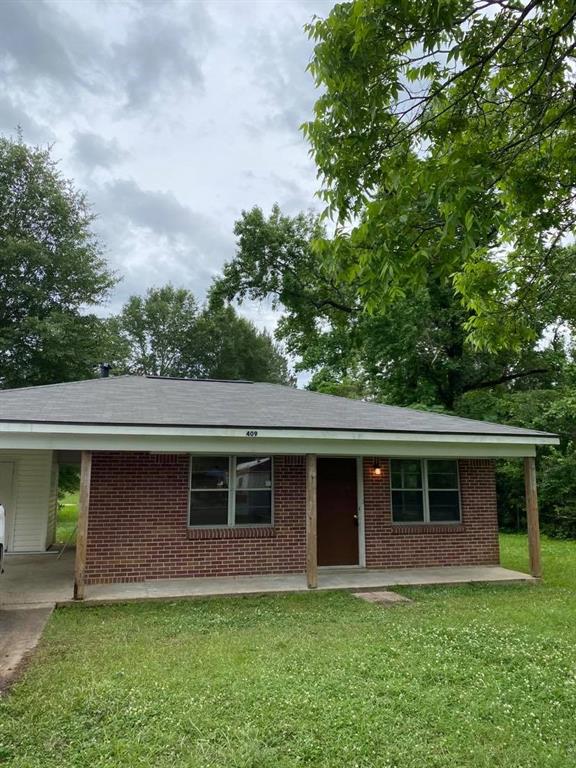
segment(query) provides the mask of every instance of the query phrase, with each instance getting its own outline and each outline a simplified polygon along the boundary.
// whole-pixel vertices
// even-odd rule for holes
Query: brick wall
[[[305,466],[303,457],[275,457],[274,462],[274,528],[191,530],[187,528],[188,498],[188,455],[153,455],[142,453],[110,453],[93,453],[89,512],[86,583],[186,577],[299,572],[305,570]]]
[[[461,498],[461,524],[392,525],[391,513],[389,462],[386,458],[365,458],[364,463],[364,499],[365,517],[366,563],[369,568],[425,567],[429,566],[499,564],[498,532],[494,461],[482,459],[459,459],[459,467]],[[381,476],[375,476],[372,471],[375,461],[379,461],[382,471]]]
[[[86,572],[87,583],[186,577],[301,572],[305,570],[305,465],[303,457],[274,457],[274,528],[191,530],[187,527],[188,499],[188,456],[138,453],[94,452],[92,466]],[[372,471],[374,459],[364,459],[365,517],[367,567],[375,568],[472,564],[495,564],[499,561],[494,471],[493,462],[488,460],[460,460],[462,506],[462,525],[393,526],[391,522],[388,461],[381,458],[382,475],[375,477]]]

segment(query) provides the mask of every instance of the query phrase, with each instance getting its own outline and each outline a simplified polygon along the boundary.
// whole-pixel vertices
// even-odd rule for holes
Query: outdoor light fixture
[[[380,465],[380,464],[377,460],[374,464],[373,471],[375,476],[380,476],[382,472]]]

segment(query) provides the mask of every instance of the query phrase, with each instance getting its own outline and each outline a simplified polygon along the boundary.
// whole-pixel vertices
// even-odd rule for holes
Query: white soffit
[[[306,453],[361,455],[478,456],[533,456],[537,445],[556,445],[559,441],[557,437],[536,435],[482,435],[321,430],[289,429],[263,429],[187,427],[154,427],[4,422],[0,424],[0,448],[39,449],[209,452],[224,453],[230,452],[251,453],[301,454]]]

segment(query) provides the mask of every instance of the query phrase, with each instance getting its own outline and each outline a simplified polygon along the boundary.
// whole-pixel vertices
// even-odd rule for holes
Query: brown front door
[[[319,566],[336,565],[357,565],[359,561],[357,503],[357,489],[356,460],[347,458],[318,458],[317,463],[317,512],[318,562]]]

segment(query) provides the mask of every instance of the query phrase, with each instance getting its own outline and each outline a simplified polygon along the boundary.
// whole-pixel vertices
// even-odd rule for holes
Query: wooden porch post
[[[306,565],[307,585],[309,589],[317,589],[318,579],[317,554],[317,463],[315,455],[306,455]]]
[[[79,600],[84,600],[84,582],[87,544],[88,516],[89,506],[91,471],[92,455],[90,451],[82,451],[81,458],[80,490],[79,501],[79,512],[77,528],[74,592],[74,599]]]
[[[528,540],[530,571],[531,575],[536,578],[541,578],[540,541],[539,518],[537,495],[536,473],[534,457],[524,457],[524,464],[525,486]]]

